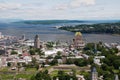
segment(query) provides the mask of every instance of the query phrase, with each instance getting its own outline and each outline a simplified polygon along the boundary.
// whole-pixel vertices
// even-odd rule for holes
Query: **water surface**
[[[0,32],[2,32],[2,34],[7,35],[15,36],[20,37],[24,34],[25,34],[26,38],[33,39],[36,34],[38,34],[41,40],[44,41],[59,41],[57,40],[64,41],[72,41],[72,40],[74,37],[74,33],[62,30],[60,30],[56,28],[53,28],[57,26],[68,25],[75,25],[75,22],[74,24],[70,23],[65,23],[67,24],[62,23],[56,24],[48,24],[44,25],[40,24],[35,25],[31,24],[15,23],[0,23]],[[111,43],[117,42],[120,43],[120,36],[107,34],[83,34],[83,39],[87,42],[96,42],[100,41],[104,42]]]

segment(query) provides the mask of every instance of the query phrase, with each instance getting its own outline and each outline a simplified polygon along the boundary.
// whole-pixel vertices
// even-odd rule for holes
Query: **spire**
[[[98,80],[98,73],[96,69],[96,67],[93,67],[91,70],[91,80]]]
[[[119,78],[117,74],[115,76],[115,80],[119,80]]]
[[[37,36],[36,34],[35,38],[39,38],[38,34]]]
[[[93,66],[92,72],[97,72],[96,68],[94,67]]]

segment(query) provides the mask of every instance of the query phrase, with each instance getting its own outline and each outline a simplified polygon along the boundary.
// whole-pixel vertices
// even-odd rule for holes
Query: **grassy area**
[[[29,72],[36,72],[37,71],[36,68],[27,68],[26,71]]]
[[[27,80],[31,80],[30,79],[33,74],[27,74],[21,73],[23,74],[19,73],[21,74],[7,74],[9,75],[4,74],[0,74],[0,80],[13,80],[14,78],[17,79],[22,78]]]
[[[57,76],[58,72],[58,70],[55,70],[51,72],[50,75],[50,76],[54,77],[52,76]],[[71,70],[61,70],[64,71],[66,73],[71,72]]]
[[[0,74],[0,80],[13,80],[14,76],[14,74],[8,74],[10,75],[4,74]]]
[[[51,72],[50,76],[53,76],[51,77],[56,76],[57,76],[58,70],[55,70]]]
[[[14,71],[9,70],[9,68],[7,67],[3,68],[1,68],[0,71],[0,80],[13,80],[14,78],[19,79],[19,78],[23,78],[27,80],[30,80],[31,76],[35,74],[37,70],[35,69],[37,68],[27,68],[26,71],[22,71],[18,72],[14,70]]]
[[[17,74],[16,77],[17,79],[22,78],[29,80],[30,80],[30,79],[33,74]]]
[[[10,69],[7,67],[3,67],[5,68],[0,68],[0,71],[8,71]]]

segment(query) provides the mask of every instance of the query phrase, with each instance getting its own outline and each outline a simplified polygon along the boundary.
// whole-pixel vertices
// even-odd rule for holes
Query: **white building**
[[[63,48],[54,49],[56,48],[52,49],[54,50],[49,50],[45,51],[45,56],[57,54],[56,53],[59,51],[63,52]]]
[[[0,40],[2,37],[2,33],[0,31]]]
[[[105,56],[95,56],[94,61],[95,64],[100,65],[101,65],[100,60],[101,59],[105,58]]]

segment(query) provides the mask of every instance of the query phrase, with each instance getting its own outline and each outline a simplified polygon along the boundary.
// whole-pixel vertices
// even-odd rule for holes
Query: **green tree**
[[[32,63],[31,61],[32,65],[38,64],[35,62],[37,62],[36,58],[32,58]]]
[[[39,56],[45,55],[43,51],[41,50],[40,50],[37,52]]]
[[[93,57],[89,57],[88,60],[88,62],[90,65],[93,64]]]
[[[62,53],[61,51],[58,51],[57,54],[58,55],[60,56]]]
[[[119,69],[120,65],[120,59],[117,59],[113,61],[113,65],[115,69]]]
[[[56,65],[58,63],[57,59],[53,59],[50,63],[50,65]]]
[[[49,49],[53,48],[54,42],[47,42],[46,47]]]
[[[56,59],[62,59],[62,56],[58,55],[57,55],[53,58]]]
[[[36,75],[31,77],[31,80],[51,80],[51,78],[46,69],[45,71],[41,72],[43,71],[39,71]]]
[[[69,79],[77,80],[76,75],[69,75],[65,73],[65,72],[60,70],[60,72],[59,70],[57,76],[59,80],[71,80]]]
[[[36,63],[35,66],[36,70],[40,69],[39,68],[39,64]]]
[[[74,64],[74,59],[69,58],[69,59],[66,60],[66,64]]]
[[[109,67],[108,68],[107,64],[102,64],[101,67],[102,70],[107,71],[108,71]]]
[[[34,49],[30,49],[29,52],[31,55],[35,55],[35,50]]]
[[[50,59],[54,58],[50,55],[46,57],[48,58],[46,59]]]
[[[42,73],[47,74],[48,74],[48,70],[47,69]]]
[[[88,63],[87,60],[83,59],[75,59],[74,63],[75,65],[83,67],[83,66],[87,66]]]
[[[10,67],[11,65],[10,61],[9,63],[8,61],[7,66]]]
[[[19,53],[13,50],[11,51],[11,55],[15,55]]]

